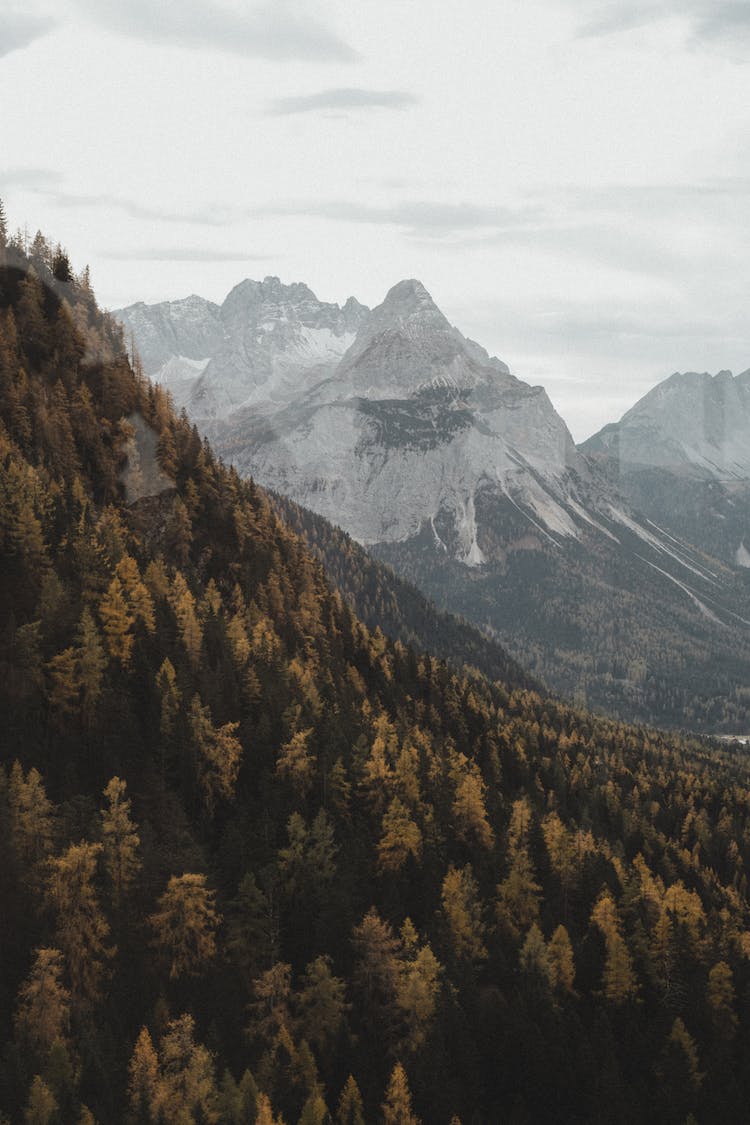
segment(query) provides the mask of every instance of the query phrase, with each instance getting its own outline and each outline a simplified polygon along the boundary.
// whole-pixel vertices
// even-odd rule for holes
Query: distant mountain
[[[249,316],[247,333],[257,338],[257,306],[239,307],[234,328],[193,389],[187,407],[218,450],[242,472],[338,524],[444,608],[479,625],[548,685],[574,699],[625,716],[706,727],[745,725],[750,711],[739,689],[750,676],[750,596],[734,572],[641,518],[611,475],[578,450],[543,388],[528,385],[511,374],[508,367],[450,325],[419,280],[397,283],[372,313],[357,304],[349,326],[359,325],[337,363],[316,363],[285,378],[290,350],[298,354],[300,313],[286,313],[282,334],[263,333],[263,354],[234,348],[235,366],[226,362],[226,340],[242,338],[242,316]],[[311,294],[293,307],[320,308]],[[326,305],[338,326],[345,310]],[[257,291],[257,283],[245,282],[232,292]],[[304,286],[278,287],[280,291],[310,294]],[[335,337],[343,349],[346,332]]]
[[[245,280],[234,288],[220,307],[197,296],[150,306],[139,303],[114,313],[135,342],[146,372],[169,389],[178,408],[185,406],[192,417],[198,420],[220,418],[241,406],[266,400],[284,401],[327,376],[350,345],[367,309],[352,298],[342,307],[319,301],[305,284],[283,285],[277,277],[267,277],[261,282]]]
[[[581,445],[582,451],[596,458],[629,499],[653,520],[734,566],[750,569],[750,370],[734,377],[731,372],[674,374],[651,390],[630,409],[618,423],[611,423]]]

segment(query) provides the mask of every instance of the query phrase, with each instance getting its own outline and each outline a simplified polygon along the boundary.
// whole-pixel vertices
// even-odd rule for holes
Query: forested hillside
[[[460,673],[363,625],[261,491],[222,466],[196,432],[128,362],[119,329],[98,308],[88,279],[42,239],[8,246],[0,221],[0,843],[0,1059],[0,1109],[11,1123],[359,1123],[744,1121],[750,1092],[750,936],[746,876],[750,855],[750,770],[744,753],[593,718],[521,688]]]
[[[372,628],[379,627],[391,638],[446,659],[453,665],[474,668],[491,680],[501,680],[517,687],[538,688],[538,684],[499,645],[463,619],[440,611],[414,586],[399,578],[391,568],[372,556],[343,530],[284,496],[272,493],[274,506],[288,527],[303,538],[312,554],[323,564],[327,576],[337,590],[345,597],[360,620]]]

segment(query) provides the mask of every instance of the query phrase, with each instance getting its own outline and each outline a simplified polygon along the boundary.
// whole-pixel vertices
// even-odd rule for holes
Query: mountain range
[[[401,281],[373,311],[350,298],[343,307],[318,301],[307,286],[270,279],[239,284],[220,307],[195,297],[151,307],[141,304],[117,312],[148,373],[165,385],[228,461],[260,482],[337,524],[447,610],[464,616],[498,640],[534,675],[569,698],[622,716],[713,729],[736,729],[750,718],[744,687],[750,677],[750,595],[742,565],[746,548],[740,526],[747,495],[742,434],[748,432],[746,377],[674,377],[644,399],[620,422],[578,448],[543,388],[525,383],[449,323],[418,280]],[[684,492],[684,512],[693,513],[698,489],[724,535],[706,533],[707,522],[679,516],[679,506],[669,502],[675,478]],[[683,398],[701,395],[702,413]]]

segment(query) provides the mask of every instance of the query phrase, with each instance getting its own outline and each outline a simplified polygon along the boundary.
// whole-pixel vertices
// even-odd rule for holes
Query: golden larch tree
[[[134,638],[132,631],[135,620],[129,609],[123,590],[121,580],[114,576],[99,604],[99,614],[109,655],[124,669],[128,669],[131,663]]]
[[[482,918],[482,907],[479,897],[478,886],[470,864],[461,869],[451,865],[444,878],[441,892],[442,912],[446,922],[453,952],[457,959],[478,962],[487,959],[487,950],[484,944],[485,927]]]
[[[399,1061],[394,1067],[386,1090],[385,1099],[382,1106],[382,1119],[383,1125],[420,1125],[420,1119],[413,1113],[411,1095],[405,1070]]]
[[[116,908],[120,907],[123,898],[134,881],[142,867],[139,852],[140,841],[135,824],[130,818],[131,802],[126,796],[126,782],[114,776],[103,791],[108,804],[101,810],[101,829],[103,849],[103,866],[111,884],[113,902]]]
[[[64,954],[74,1001],[86,1005],[95,1003],[100,996],[102,984],[106,974],[106,963],[114,954],[114,949],[107,944],[110,932],[110,928],[100,906],[95,886],[98,862],[102,852],[102,845],[84,842],[71,846],[60,856],[50,860],[47,893],[48,900],[56,916],[56,934],[57,944]]]
[[[341,1092],[335,1118],[336,1125],[365,1125],[364,1108],[360,1090],[353,1076],[349,1075]]]
[[[71,994],[62,982],[63,967],[63,955],[59,949],[44,947],[38,949],[29,975],[20,988],[15,1022],[19,1041],[39,1056],[45,1056],[56,1040],[65,1041],[69,1032]]]
[[[205,874],[186,873],[181,876],[171,876],[165,891],[158,900],[157,909],[149,919],[155,943],[168,962],[170,979],[199,974],[216,953],[216,933],[221,920],[215,908],[215,893],[207,887]]]

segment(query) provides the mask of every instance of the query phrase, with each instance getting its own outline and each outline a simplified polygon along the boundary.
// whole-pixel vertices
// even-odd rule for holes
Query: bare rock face
[[[283,285],[277,277],[267,277],[261,282],[246,280],[235,286],[220,307],[197,297],[152,306],[136,305],[114,312],[131,335],[146,372],[169,389],[179,407],[184,406],[197,422],[223,418],[242,406],[253,403],[286,401],[330,374],[354,338],[366,309],[352,298],[343,306],[320,302],[305,284]]]
[[[313,385],[300,386],[294,398],[273,406],[256,402],[229,413],[208,428],[215,443],[241,470],[339,524],[364,544],[407,540],[429,525],[438,545],[469,565],[480,565],[485,558],[475,500],[479,489],[522,494],[537,518],[563,535],[576,535],[576,525],[556,502],[572,469],[586,470],[566,428],[541,387],[531,387],[512,376],[507,367],[451,326],[419,281],[407,280],[392,288],[381,305],[362,317],[356,336],[333,370]],[[451,525],[446,542],[437,526]]]
[[[580,450],[598,462],[632,503],[657,524],[681,536],[732,566],[748,569],[750,559],[750,370],[735,377],[727,370],[716,375],[691,373],[671,375],[637,402],[617,423],[609,424],[583,444]]]
[[[605,427],[581,446],[584,452],[609,455],[630,468],[659,467],[694,479],[741,480],[750,478],[750,370],[734,377],[730,371],[721,371],[715,376],[705,373],[675,373],[647,393],[618,422]]]

